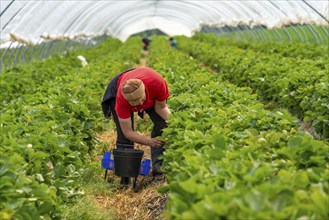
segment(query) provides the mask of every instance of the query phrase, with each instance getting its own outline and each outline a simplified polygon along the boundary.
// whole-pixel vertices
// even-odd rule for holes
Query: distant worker
[[[170,45],[174,48],[177,48],[177,41],[172,37],[170,37],[169,40]]]
[[[141,68],[129,69],[113,77],[104,94],[102,102],[102,107],[105,117],[108,118],[112,115],[117,129],[117,135],[116,148],[134,148],[134,142],[151,147],[152,173],[153,176],[159,176],[163,174],[161,169],[162,163],[162,159],[157,158],[164,152],[164,142],[157,138],[162,135],[162,129],[168,126],[167,125],[168,115],[171,113],[166,103],[169,96],[169,91],[165,79],[153,69],[146,67],[139,67]],[[154,125],[151,133],[151,137],[147,137],[134,130],[134,116],[133,112],[138,112],[139,117],[143,117],[143,112],[146,112],[149,116]],[[129,185],[130,181],[130,177],[121,177],[121,185]]]
[[[151,41],[149,38],[145,37],[142,39],[142,41],[144,44],[143,49],[144,51],[148,51],[149,49],[149,45]]]

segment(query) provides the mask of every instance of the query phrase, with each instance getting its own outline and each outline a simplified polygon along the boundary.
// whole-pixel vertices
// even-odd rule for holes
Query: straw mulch
[[[160,216],[163,211],[167,198],[167,196],[157,192],[157,188],[166,184],[164,176],[154,179],[151,175],[147,176],[139,176],[137,180],[139,191],[135,193],[133,190],[133,183],[127,188],[121,188],[119,185],[120,177],[116,177],[113,173],[113,171],[109,171],[110,179],[118,184],[109,185],[109,187],[113,187],[114,194],[109,197],[101,196],[100,195],[94,196],[94,200],[96,200],[99,206],[105,209],[112,209],[115,213],[118,219],[152,220],[156,218],[158,219],[164,218]],[[109,151],[115,146],[116,136],[116,132],[112,130],[98,135],[98,140],[102,143],[107,145]],[[144,151],[144,155],[143,158],[151,159],[150,152],[150,147],[137,144],[135,144],[135,149],[140,149]],[[145,131],[142,135],[149,136]]]

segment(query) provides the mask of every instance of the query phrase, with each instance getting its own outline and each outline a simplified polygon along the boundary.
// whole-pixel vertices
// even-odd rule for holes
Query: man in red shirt
[[[162,161],[157,158],[163,153],[164,149],[163,147],[164,143],[156,138],[157,136],[161,136],[163,128],[167,127],[166,119],[168,119],[168,115],[171,113],[166,103],[166,101],[169,96],[168,87],[165,80],[161,75],[150,68],[146,67],[140,67],[142,68],[130,69],[119,74],[114,77],[109,84],[105,92],[102,102],[102,106],[105,117],[110,118],[112,113],[112,115],[117,128],[117,135],[116,148],[134,148],[134,142],[151,147],[152,173],[154,176],[163,174],[162,173],[161,169]],[[145,111],[149,115],[154,125],[153,129],[151,133],[151,138],[143,136],[134,130],[134,112],[140,113]],[[129,178],[121,178],[121,184],[127,185],[129,182]]]

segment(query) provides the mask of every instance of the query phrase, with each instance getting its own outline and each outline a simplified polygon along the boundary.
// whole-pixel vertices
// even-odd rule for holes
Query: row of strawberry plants
[[[85,56],[87,60],[93,62],[95,56],[93,51],[98,51],[96,55],[100,56],[106,52],[101,53],[105,49],[107,54],[109,49],[116,50],[122,43],[118,40],[114,40],[112,39],[108,42],[103,42],[108,46],[103,48],[96,48],[87,53],[87,55],[85,51],[81,51],[73,54],[69,52],[62,56],[54,56],[53,58],[43,61],[37,61],[27,64],[19,66],[6,70],[0,74],[0,91],[2,98],[0,106],[6,105],[9,102],[16,99],[21,96],[34,93],[36,88],[42,87],[42,84],[46,84],[54,80],[58,77],[63,76],[70,72],[77,71],[81,68],[81,62],[77,59],[77,55],[81,54]]]
[[[240,86],[249,86],[256,92],[263,101],[274,103],[280,107],[286,108],[292,113],[303,119],[306,122],[311,122],[318,133],[325,139],[329,137],[329,117],[327,104],[329,101],[328,95],[329,91],[328,78],[329,65],[326,58],[322,57],[315,60],[311,59],[303,59],[279,57],[274,55],[268,55],[250,50],[244,50],[227,44],[220,46],[216,44],[215,48],[211,42],[201,42],[183,37],[180,40],[180,48],[205,63],[218,72],[227,80]]]
[[[221,79],[221,75],[212,73],[208,68],[200,68],[198,61],[176,50],[171,50],[166,47],[166,42],[153,40],[150,58],[150,65],[164,75],[169,84],[171,95],[168,103],[173,112],[169,121],[169,127],[165,129],[163,135],[166,141],[166,150],[164,156],[164,165],[168,186],[158,189],[162,192],[170,192],[165,214],[170,219],[293,219],[301,218],[314,219],[324,219],[328,217],[328,195],[329,191],[328,154],[329,147],[323,142],[315,140],[298,129],[297,120],[284,111],[269,111],[264,109],[264,105],[258,101],[256,95],[247,87],[240,88]]]
[[[329,59],[329,49],[327,45],[317,45],[309,43],[289,42],[265,42],[245,41],[229,38],[222,38],[215,35],[207,34],[199,34],[194,34],[193,39],[204,42],[211,42],[215,46],[220,47],[227,44],[233,46],[237,46],[238,48],[252,50],[257,52],[261,52],[267,54],[273,54],[277,56],[297,58],[300,59],[311,59],[324,58]]]
[[[0,138],[1,144],[0,175],[1,179],[0,188],[1,204],[0,218],[5,219],[62,219],[63,210],[67,203],[73,202],[75,197],[82,194],[79,180],[88,162],[96,141],[95,134],[103,117],[100,104],[104,89],[107,85],[109,79],[115,74],[127,68],[131,68],[140,54],[139,40],[134,39],[119,47],[112,48],[105,44],[109,52],[92,61],[86,67],[59,70],[55,67],[61,63],[67,63],[66,57],[57,58],[55,62],[51,60],[40,65],[44,70],[51,69],[54,76],[52,80],[44,81],[37,86],[31,87],[31,91],[22,94],[18,97],[14,94],[7,100],[12,100],[1,108],[1,134]],[[33,78],[28,78],[32,75],[28,66],[21,76],[21,82],[33,83]],[[80,51],[79,55],[86,52],[86,56],[94,51],[85,52]],[[12,84],[12,81],[5,81],[4,83]],[[9,76],[2,79],[14,79]],[[79,54],[71,55],[75,57]]]

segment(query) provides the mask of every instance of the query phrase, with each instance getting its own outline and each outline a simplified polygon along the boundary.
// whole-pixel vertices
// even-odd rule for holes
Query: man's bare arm
[[[131,118],[125,119],[123,119],[119,118],[119,122],[122,130],[126,138],[132,141],[140,144],[145,145],[156,148],[159,147],[163,146],[163,142],[154,138],[145,137],[145,136],[139,134],[138,132],[134,131],[133,132]]]
[[[172,113],[171,112],[166,103],[166,100],[162,102],[160,102],[156,100],[155,101],[155,105],[154,107],[157,114],[160,115],[166,122],[168,119],[168,115]]]

